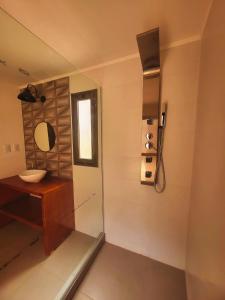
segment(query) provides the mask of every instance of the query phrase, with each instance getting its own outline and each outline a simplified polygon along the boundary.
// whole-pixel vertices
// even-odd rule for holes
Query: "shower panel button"
[[[146,163],[152,163],[152,157],[146,157]]]
[[[145,174],[146,179],[147,178],[151,178],[152,176],[152,172],[150,171],[146,171]]]

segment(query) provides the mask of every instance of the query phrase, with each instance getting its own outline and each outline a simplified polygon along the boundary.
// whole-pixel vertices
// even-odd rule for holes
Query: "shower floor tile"
[[[140,255],[110,244],[106,243],[101,250],[91,268],[80,287],[77,293],[74,297],[74,300],[158,300],[186,300],[185,276],[184,271],[180,270]]]
[[[74,269],[75,269],[83,256],[95,240],[94,238],[79,232],[74,232],[47,258],[44,253],[42,241],[40,240],[33,244],[28,246],[21,252],[19,256],[14,259],[4,268],[0,272],[0,299],[3,300],[40,300],[53,300],[64,284],[66,280]],[[4,239],[0,239],[0,243],[4,242]],[[18,229],[21,233],[21,228],[19,225]],[[16,233],[16,228],[14,228],[14,233]]]
[[[33,243],[38,240],[38,239],[40,235],[37,231],[34,230],[29,227],[17,222],[12,222],[7,225],[1,228],[0,229],[0,270],[6,266],[10,261],[16,257]]]

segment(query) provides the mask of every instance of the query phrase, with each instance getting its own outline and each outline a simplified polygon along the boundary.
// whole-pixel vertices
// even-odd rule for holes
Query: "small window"
[[[74,164],[78,165],[98,167],[98,119],[97,96],[97,90],[89,90],[91,91],[86,91],[72,94],[72,111],[73,133],[73,148]]]

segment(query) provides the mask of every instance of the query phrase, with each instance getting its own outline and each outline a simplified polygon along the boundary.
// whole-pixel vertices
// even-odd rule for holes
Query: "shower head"
[[[21,92],[19,94],[17,98],[22,101],[29,102],[37,102],[35,101],[39,98],[42,103],[44,103],[46,101],[46,97],[42,95],[40,97],[38,92],[36,88],[36,87],[30,84],[28,84],[26,88]]]

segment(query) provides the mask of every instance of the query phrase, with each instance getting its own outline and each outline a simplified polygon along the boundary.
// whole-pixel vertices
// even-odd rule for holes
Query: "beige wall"
[[[102,188],[102,166],[101,157],[102,153],[101,144],[101,100],[99,86],[91,79],[87,77],[80,74],[70,76],[70,93],[75,93],[89,90],[98,88],[98,130],[99,152],[99,167],[87,167],[83,166],[73,165],[73,176],[74,190],[75,212],[75,220],[76,230],[77,230],[92,236],[97,237],[99,233],[104,231],[103,228],[103,214],[102,207],[103,203]]]
[[[202,42],[199,96],[198,104],[194,164],[192,186],[188,248],[187,267],[188,275],[187,277],[189,300],[225,300],[225,28],[224,24],[225,0],[216,0],[213,4],[205,30]]]
[[[152,187],[140,185],[141,122],[142,110],[142,73],[139,59],[134,59],[87,72],[86,75],[98,82],[102,89],[103,113],[103,150],[104,184],[105,228],[107,240],[112,243],[183,269],[185,265],[187,222],[192,168],[196,105],[200,46],[199,42],[193,43],[163,51],[162,56],[163,75],[162,80],[162,100],[168,102],[168,121],[165,136],[165,149],[164,153],[167,182],[166,191],[162,194],[157,194]]]
[[[0,77],[0,178],[2,178],[18,174],[21,170],[25,169],[25,164],[24,141],[23,132],[22,117],[21,106],[20,102],[17,98],[18,91],[17,87],[8,83],[4,81]],[[20,151],[18,152],[13,151],[10,153],[4,153],[3,148],[4,144],[20,144]]]

